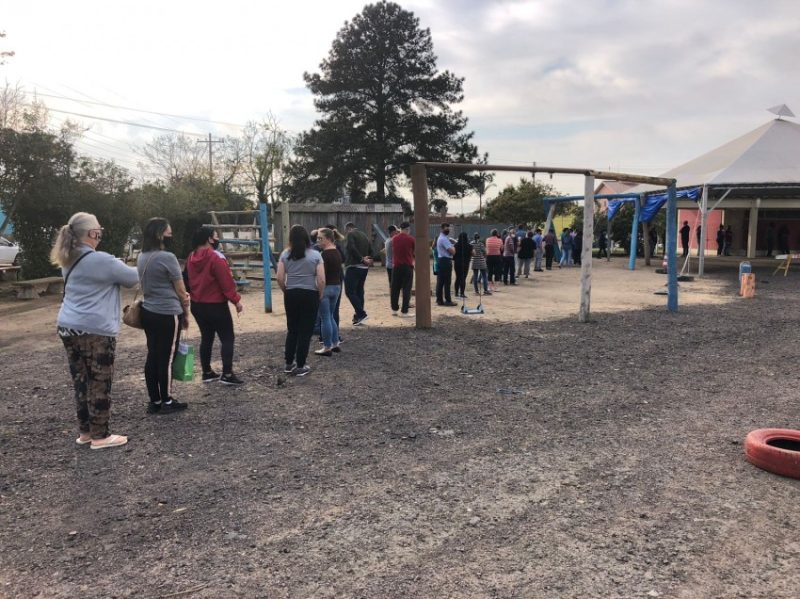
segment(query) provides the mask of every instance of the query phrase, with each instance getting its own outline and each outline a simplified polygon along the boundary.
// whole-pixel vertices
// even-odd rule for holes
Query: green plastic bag
[[[172,370],[172,378],[181,381],[192,381],[194,369],[194,347],[180,341],[178,345],[178,349],[173,361]]]

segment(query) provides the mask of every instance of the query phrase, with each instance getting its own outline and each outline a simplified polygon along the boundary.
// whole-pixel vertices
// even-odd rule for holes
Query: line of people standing
[[[65,282],[64,300],[58,316],[58,332],[67,353],[75,395],[79,429],[77,443],[97,449],[127,444],[127,436],[109,434],[110,396],[120,316],[120,287],[141,286],[141,323],[148,343],[144,368],[149,414],[166,414],[183,411],[189,406],[173,396],[172,371],[182,334],[188,327],[190,313],[200,329],[200,356],[203,383],[243,384],[233,369],[235,335],[230,305],[240,314],[244,309],[227,261],[219,251],[220,238],[212,227],[202,227],[193,235],[193,249],[183,270],[172,250],[173,236],[168,220],[153,217],[144,228],[142,250],[135,269],[97,248],[105,232],[93,214],[77,213],[61,228],[50,258],[61,267]],[[343,288],[354,309],[353,324],[358,326],[367,319],[363,286],[372,263],[371,246],[365,234],[348,222],[345,245],[333,226],[317,230],[316,250],[307,231],[299,224],[291,228],[288,246],[277,262],[277,282],[284,294],[287,328],[284,352],[286,373],[305,377],[310,371],[307,361],[315,320],[320,319],[322,348],[314,353],[326,357],[342,351],[337,313]],[[513,229],[501,235],[494,229],[485,244],[477,233],[471,242],[464,232],[454,244],[449,238],[450,227],[445,223],[435,245],[438,255],[437,304],[454,305],[450,293],[451,275],[455,272],[455,295],[465,297],[469,269],[473,271],[473,289],[490,294],[501,277],[505,283],[516,284],[516,272],[528,277],[532,256],[535,271],[541,271],[542,255],[551,269],[555,239],[553,232],[527,231],[520,237]],[[405,222],[391,229],[387,247],[387,268],[391,287],[390,300],[393,313],[409,317],[415,262],[415,239],[409,234],[410,224]],[[219,375],[211,366],[214,340],[220,338],[222,371]]]
[[[432,245],[433,265],[437,281],[436,290],[437,306],[455,306],[449,288],[453,272],[455,275],[455,298],[465,298],[469,270],[473,270],[472,283],[476,294],[481,286],[484,293],[490,294],[497,291],[497,285],[502,279],[503,285],[517,285],[517,278],[523,276],[529,279],[532,261],[534,272],[543,272],[542,261],[549,255],[551,269],[553,250],[551,246],[548,255],[547,238],[540,229],[526,230],[524,225],[499,232],[494,228],[485,241],[476,233],[471,241],[467,232],[462,232],[454,243],[449,237],[450,224],[443,223],[438,237]]]
[[[51,261],[61,268],[64,279],[64,295],[57,321],[57,332],[65,347],[74,391],[79,433],[76,443],[98,449],[123,445],[129,440],[125,435],[111,434],[109,430],[111,398],[117,338],[120,330],[121,287],[131,288],[139,285],[143,298],[139,307],[140,321],[147,340],[147,353],[144,366],[145,381],[148,397],[147,414],[167,414],[185,410],[188,406],[174,397],[172,391],[172,370],[182,331],[189,327],[189,312],[194,314],[202,333],[201,352],[205,381],[209,381],[211,344],[216,333],[223,343],[223,375],[212,379],[227,380],[227,384],[242,384],[231,368],[233,334],[227,302],[234,303],[238,311],[243,310],[227,262],[223,269],[215,256],[209,255],[218,239],[213,231],[201,229],[196,236],[194,262],[191,255],[188,278],[194,289],[194,299],[190,299],[178,260],[172,252],[172,228],[164,218],[152,218],[143,229],[143,247],[135,269],[98,248],[105,231],[93,214],[75,213],[60,230],[51,252]]]

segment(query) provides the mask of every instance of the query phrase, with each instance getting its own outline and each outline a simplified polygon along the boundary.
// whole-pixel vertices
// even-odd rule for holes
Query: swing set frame
[[[671,312],[678,311],[677,250],[677,204],[675,179],[585,169],[538,166],[525,167],[517,166],[462,163],[418,162],[411,166],[411,178],[414,203],[416,247],[415,251],[416,267],[415,271],[416,291],[416,329],[432,329],[431,276],[429,247],[429,216],[427,170],[432,169],[463,171],[495,171],[558,174],[580,175],[584,177],[584,218],[579,315],[579,322],[589,322],[590,316],[592,257],[592,247],[594,235],[594,193],[595,179],[631,182],[666,187],[668,191],[667,210],[667,231],[666,250],[668,262],[668,288],[667,309]]]

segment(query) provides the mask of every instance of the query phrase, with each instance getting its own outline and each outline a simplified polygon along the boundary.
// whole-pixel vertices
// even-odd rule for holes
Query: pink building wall
[[[715,210],[708,214],[706,227],[707,231],[703,235],[705,238],[705,244],[706,254],[711,249],[715,254],[717,250],[716,237],[716,233],[722,221],[722,211]],[[690,237],[690,251],[698,248],[696,233],[696,229],[700,223],[699,210],[680,209],[678,212],[678,232],[683,225],[684,221],[688,221],[691,230]],[[679,255],[682,251],[680,239],[680,233],[678,233],[678,249]]]

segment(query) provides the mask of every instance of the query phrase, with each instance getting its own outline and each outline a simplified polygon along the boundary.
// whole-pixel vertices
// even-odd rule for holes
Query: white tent
[[[660,175],[662,177],[676,179],[677,188],[702,187],[701,226],[705,232],[707,214],[725,200],[724,209],[749,209],[747,243],[747,257],[755,257],[758,214],[759,209],[783,209],[800,210],[800,125],[783,119],[779,117],[717,148]],[[654,191],[655,187],[640,185],[628,191],[635,193],[645,193]],[[782,105],[770,110],[779,115],[791,115],[791,111]],[[696,203],[683,201],[678,203],[681,208],[696,208]],[[704,252],[701,248],[699,272],[703,274]],[[715,202],[709,208],[709,201]]]
[[[769,122],[754,130],[688,162],[670,170],[659,176],[677,179],[677,188],[707,185],[749,185],[800,183],[800,125],[779,118]]]

